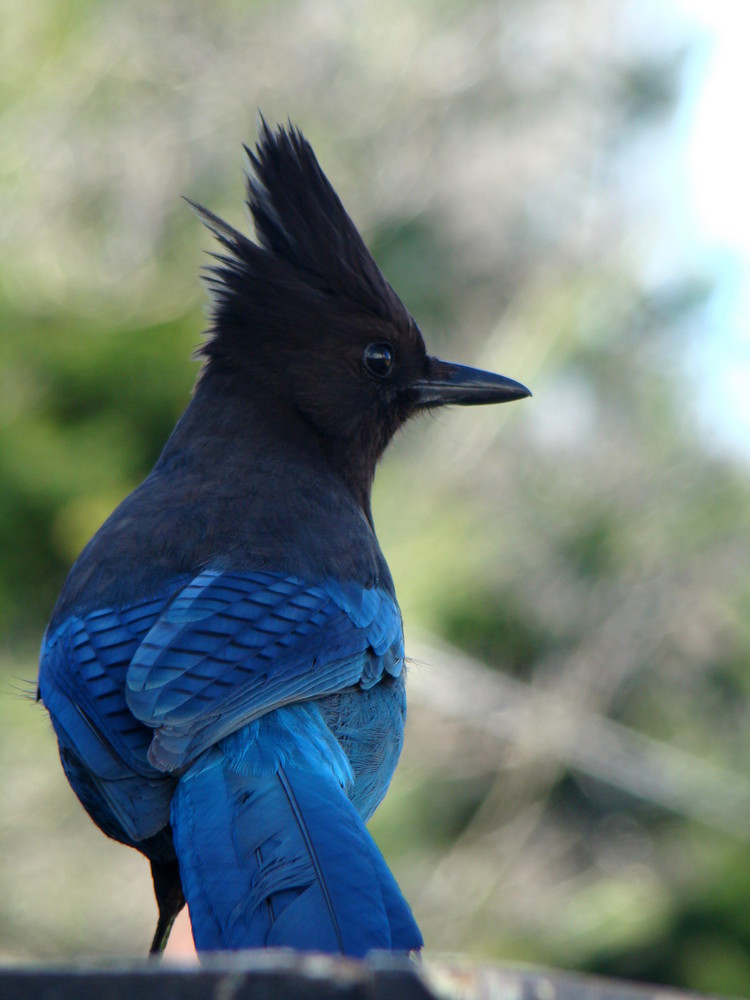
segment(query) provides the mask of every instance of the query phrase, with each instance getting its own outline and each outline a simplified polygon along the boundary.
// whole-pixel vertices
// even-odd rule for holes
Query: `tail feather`
[[[238,774],[219,750],[210,752],[181,778],[173,803],[172,821],[181,874],[198,950],[282,946],[360,956],[375,948],[408,951],[422,947],[422,939],[411,912],[384,860],[352,804],[331,773],[288,766],[268,776]]]

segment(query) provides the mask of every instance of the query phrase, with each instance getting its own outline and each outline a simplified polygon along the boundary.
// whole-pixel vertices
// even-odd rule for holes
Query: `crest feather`
[[[412,318],[382,274],[300,130],[290,124],[272,130],[261,117],[261,132],[255,151],[245,148],[248,157],[247,204],[254,222],[257,242],[253,242],[208,210],[186,199],[227,252],[213,256],[218,263],[206,270],[213,299],[212,327],[200,353],[211,359],[236,357],[260,338],[297,330],[319,331],[338,314],[357,312],[391,323],[399,330],[410,329]]]

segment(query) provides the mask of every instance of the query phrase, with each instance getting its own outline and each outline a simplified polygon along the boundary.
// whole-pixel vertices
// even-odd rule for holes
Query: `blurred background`
[[[96,831],[66,785],[45,713],[30,701],[41,634],[64,576],[83,544],[120,499],[146,474],[189,396],[206,309],[198,274],[212,241],[178,196],[187,194],[243,229],[241,143],[256,138],[256,114],[301,125],[383,269],[419,322],[434,353],[512,375],[532,387],[534,399],[502,409],[454,411],[409,427],[384,459],[376,486],[375,519],[401,600],[412,662],[407,747],[394,784],[371,826],[424,930],[429,951],[546,964],[750,995],[750,345],[747,318],[750,259],[750,154],[745,145],[749,11],[732,0],[184,0],[180,3],[148,0],[0,0],[0,958],[5,961],[145,953],[156,918],[146,861]]]

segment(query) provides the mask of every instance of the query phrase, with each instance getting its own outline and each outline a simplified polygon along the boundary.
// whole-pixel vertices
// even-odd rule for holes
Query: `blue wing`
[[[403,639],[400,613],[394,599],[385,590],[327,581],[314,585],[291,577],[266,572],[226,573],[207,569],[187,585],[168,605],[135,652],[127,672],[127,702],[134,716],[155,731],[148,760],[163,772],[186,767],[205,749],[249,722],[282,705],[319,698],[358,685],[367,690],[385,674],[399,675],[403,660]]]
[[[143,638],[158,620],[168,598],[164,594],[118,609],[102,608],[83,616],[72,615],[44,636],[40,662],[39,689],[58,738],[62,763],[71,784],[94,821],[112,837],[133,846],[159,834],[168,823],[170,803],[174,785],[148,763],[147,754],[153,733],[134,718],[125,701],[126,672]]]

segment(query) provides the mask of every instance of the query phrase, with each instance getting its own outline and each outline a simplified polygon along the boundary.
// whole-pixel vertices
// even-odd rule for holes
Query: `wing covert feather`
[[[400,613],[394,600],[386,590],[328,581],[315,584],[279,574],[262,572],[230,573],[206,569],[175,596],[146,635],[132,659],[127,676],[127,704],[138,719],[156,731],[149,755],[150,762],[167,771],[182,767],[210,745],[251,720],[285,704],[321,697],[358,684],[368,689],[386,673],[398,676],[403,662],[403,640]]]

